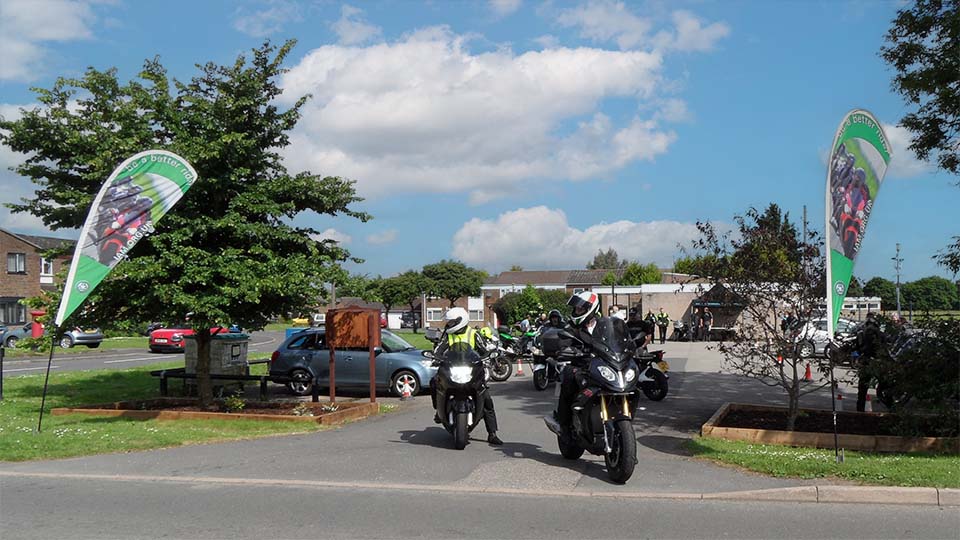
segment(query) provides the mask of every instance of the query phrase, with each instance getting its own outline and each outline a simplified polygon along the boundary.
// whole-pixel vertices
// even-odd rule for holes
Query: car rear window
[[[297,337],[287,345],[287,349],[320,349],[325,348],[325,335],[320,333],[312,332]]]

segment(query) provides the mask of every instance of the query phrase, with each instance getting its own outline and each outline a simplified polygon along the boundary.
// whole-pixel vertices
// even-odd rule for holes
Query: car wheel
[[[414,396],[418,394],[420,387],[419,381],[414,373],[408,370],[401,370],[394,375],[391,381],[391,390],[394,395],[399,397],[403,396],[405,386],[409,386],[410,390],[410,395]]]
[[[313,376],[307,370],[301,369],[297,369],[290,373],[291,381],[287,383],[288,388],[295,394],[299,396],[304,396],[312,393],[313,383]]]
[[[60,340],[59,344],[62,348],[67,349],[72,348],[74,344],[72,338],[68,335],[64,335]]]
[[[797,354],[802,358],[808,358],[814,355],[815,349],[813,342],[805,341],[798,345]]]
[[[8,338],[7,339],[5,345],[8,348],[16,348],[16,345],[19,340],[16,336],[12,336]]]

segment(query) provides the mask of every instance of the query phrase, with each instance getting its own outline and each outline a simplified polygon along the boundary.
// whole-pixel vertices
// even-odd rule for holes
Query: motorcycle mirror
[[[435,359],[435,356],[433,352],[428,350],[425,350],[421,353],[423,357],[430,359]]]

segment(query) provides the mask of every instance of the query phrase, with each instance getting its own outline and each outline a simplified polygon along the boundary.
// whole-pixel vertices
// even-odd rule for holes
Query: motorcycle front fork
[[[607,396],[600,395],[601,414],[601,418],[604,429],[604,447],[605,453],[609,454],[612,450],[609,442],[614,439],[613,423],[609,421],[610,417],[607,404]],[[631,418],[629,401],[626,395],[622,395],[622,409],[624,417]]]

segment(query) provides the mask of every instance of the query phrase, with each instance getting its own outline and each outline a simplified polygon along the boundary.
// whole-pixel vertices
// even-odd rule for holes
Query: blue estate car
[[[318,377],[321,385],[329,384],[329,366],[330,352],[326,345],[325,327],[305,329],[288,337],[272,355],[269,372],[271,376],[289,376],[295,380],[287,384],[292,392],[298,395],[311,394],[314,378]],[[387,330],[381,330],[381,347],[376,349],[376,385],[378,389],[387,389],[396,396],[401,396],[405,385],[409,385],[412,395],[418,394],[436,373],[437,369],[431,366],[431,361],[423,357],[420,351],[395,334]],[[335,350],[335,381],[337,388],[368,389],[370,380],[369,367],[369,352],[366,348]]]

